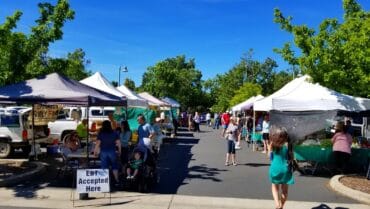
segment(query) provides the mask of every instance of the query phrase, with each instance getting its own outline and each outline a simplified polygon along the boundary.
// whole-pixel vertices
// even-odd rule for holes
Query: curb
[[[37,175],[44,173],[46,170],[46,168],[43,163],[39,162],[28,162],[37,166],[36,167],[36,168],[28,172],[27,172],[17,175],[12,176],[2,180],[0,180],[0,187],[10,186],[18,183],[29,179]]]
[[[337,175],[333,177],[332,177],[329,183],[330,187],[335,191],[343,195],[348,197],[366,204],[370,205],[370,194],[366,194],[366,193],[355,190],[346,186],[339,182],[340,178],[344,177],[344,175]]]

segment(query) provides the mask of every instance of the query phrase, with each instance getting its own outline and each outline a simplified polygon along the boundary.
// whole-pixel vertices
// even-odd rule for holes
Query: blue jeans
[[[118,170],[118,166],[117,155],[115,151],[116,150],[109,150],[107,151],[103,150],[100,152],[101,168],[104,169],[109,169],[109,165],[110,166],[112,167],[112,170]]]

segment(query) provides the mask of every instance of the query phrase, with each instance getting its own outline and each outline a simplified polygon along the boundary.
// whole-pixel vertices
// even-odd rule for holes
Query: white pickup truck
[[[5,158],[9,156],[15,149],[21,148],[24,153],[27,154],[30,152],[31,148],[30,144],[32,141],[32,124],[30,118],[31,108],[18,110],[17,114],[0,114],[0,158]],[[49,137],[48,139],[49,130],[46,124],[39,124],[34,126],[35,134],[35,141],[38,143],[49,143]]]
[[[61,142],[65,142],[65,136],[72,132],[76,130],[77,126],[82,119],[87,118],[86,108],[82,107],[81,108],[75,107],[64,107],[60,113],[57,120],[53,122],[48,122],[48,126],[50,130],[50,138],[53,140],[57,140]],[[108,120],[108,115],[115,112],[115,107],[103,107],[105,108],[97,107],[89,107],[89,128],[91,128],[93,122],[99,121]]]

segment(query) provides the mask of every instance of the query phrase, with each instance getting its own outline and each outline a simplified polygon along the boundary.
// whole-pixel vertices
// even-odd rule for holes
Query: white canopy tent
[[[233,112],[246,110],[253,106],[254,102],[255,102],[264,98],[264,96],[260,95],[256,95],[258,96],[253,96],[248,99],[247,100],[232,107],[231,109]]]
[[[95,74],[80,81],[82,83],[89,86],[94,88],[119,97],[127,97],[128,101],[127,100],[127,105],[131,107],[134,106],[138,106],[136,105],[147,107],[148,105],[146,101],[142,99],[139,102],[137,99],[133,99],[124,93],[116,89],[100,72],[96,72]]]
[[[124,96],[122,93],[115,89],[115,87],[99,72],[97,72],[91,76],[84,79],[80,81],[82,83],[91,87],[111,94],[117,96],[121,97]]]
[[[297,78],[288,83],[280,89],[272,94],[258,101],[254,102],[253,108],[254,106],[254,111],[270,111],[272,108],[272,99],[277,97],[286,95],[293,91],[303,82],[308,78],[310,78],[307,76],[304,76]]]
[[[120,92],[127,97],[128,101],[128,106],[133,107],[148,107],[148,102],[144,99],[142,98],[133,91],[128,88],[124,85],[122,85],[116,88]]]
[[[370,110],[370,99],[360,98],[347,95],[340,93],[317,84],[311,83],[309,77],[307,79],[303,80],[293,91],[289,92],[285,95],[277,96],[279,97],[272,98],[272,109],[282,111],[310,111],[321,110],[325,111],[332,110],[340,110],[352,112],[359,112],[363,111]]]
[[[173,99],[169,97],[165,97],[161,99],[163,100],[161,101],[163,101],[171,105],[171,107],[176,108],[180,108],[181,104],[180,106],[180,103]]]
[[[139,93],[138,95],[148,101],[149,105],[153,106],[166,107],[170,107],[171,105],[157,98],[146,92],[141,92],[143,93]]]

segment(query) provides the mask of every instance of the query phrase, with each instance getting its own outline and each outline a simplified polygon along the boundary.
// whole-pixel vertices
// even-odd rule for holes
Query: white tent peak
[[[147,92],[142,92],[138,94],[139,96],[143,98],[149,102],[149,105],[156,106],[171,106],[171,105],[155,97]]]
[[[264,98],[264,96],[260,95],[256,95],[258,96],[253,96],[249,98],[243,102],[236,105],[231,108],[231,109],[233,112],[238,111],[246,110],[253,106],[253,103]]]
[[[116,88],[116,89],[126,96],[128,99],[128,105],[131,106],[147,107],[148,106],[148,102],[143,98],[141,97],[133,91],[128,88],[124,85],[122,85]]]
[[[99,72],[97,72],[92,75],[80,81],[82,83],[89,86],[100,90],[114,95],[120,97],[124,96],[120,91],[116,90],[114,86]]]
[[[179,102],[172,98],[168,97],[164,97],[163,99],[162,97],[162,101],[163,101],[169,104],[173,107],[179,108],[181,106]]]

